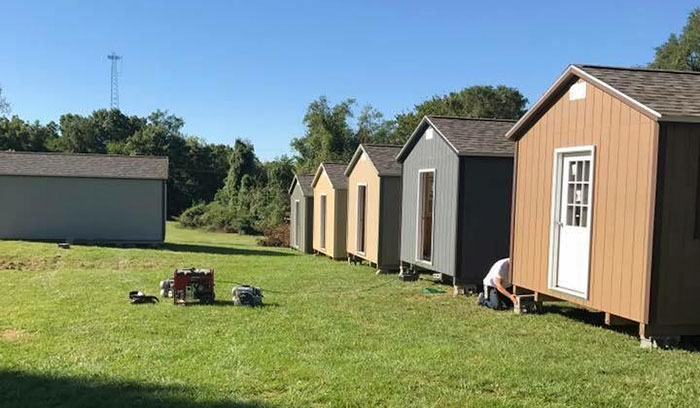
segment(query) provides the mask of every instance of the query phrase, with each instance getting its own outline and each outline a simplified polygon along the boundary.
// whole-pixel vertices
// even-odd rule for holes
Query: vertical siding
[[[512,204],[513,158],[507,157],[463,157],[461,161],[460,218],[459,224],[458,279],[461,283],[480,283],[493,263],[498,260],[509,256],[511,202]]]
[[[374,263],[378,263],[380,210],[379,212],[380,190],[380,179],[374,166],[364,152],[356,164],[348,178],[347,249],[348,252]],[[357,208],[357,201],[358,185],[362,183],[366,185],[366,210],[365,253],[361,255],[357,249],[357,221],[358,217]]]
[[[89,178],[0,176],[0,239],[11,239],[139,243],[163,242],[165,198],[163,180],[107,179]]]
[[[649,268],[649,222],[654,206],[652,198],[656,182],[650,177],[655,161],[653,149],[655,137],[655,122],[588,82],[586,99],[570,101],[568,93],[559,98],[518,142],[517,175],[514,205],[515,209],[512,251],[514,283],[518,286],[553,296],[567,299],[575,303],[638,321],[646,320],[645,299],[646,278]],[[555,148],[596,145],[593,193],[591,251],[588,300],[568,296],[548,289],[549,252],[551,225],[552,173]]]
[[[380,210],[380,218],[379,247],[378,262],[381,269],[389,270],[398,268],[400,257],[401,227],[401,177],[397,176],[386,176],[381,177]]]
[[[308,253],[312,251],[313,244],[311,239],[312,235],[313,225],[312,217],[313,211],[313,199],[304,196],[298,183],[297,183],[292,191],[290,198],[290,243],[294,248],[294,241],[297,225],[296,220],[298,216],[300,219],[299,225],[301,225],[300,238],[296,248],[300,251]],[[299,199],[300,207],[299,214],[295,214],[295,201]]]
[[[700,291],[700,239],[696,238],[696,220],[699,196],[700,154],[700,124],[662,124],[660,138],[660,163],[659,172],[661,179],[659,191],[659,207],[657,211],[658,217],[654,240],[655,254],[655,266],[652,273],[651,324],[658,325],[700,325],[700,299],[697,295]]]
[[[325,254],[334,258],[334,251],[336,243],[336,225],[335,218],[336,198],[335,191],[332,187],[330,180],[324,170],[321,174],[314,188],[314,207],[316,210],[313,215],[314,220],[313,237],[313,246],[314,250]],[[325,194],[326,196],[326,214],[325,237],[325,248],[321,248],[320,241],[321,216],[320,197]]]
[[[454,276],[456,268],[456,240],[459,173],[459,158],[452,148],[437,134],[430,140],[426,140],[424,134],[419,140],[408,155],[403,164],[401,227],[401,261],[417,265],[426,269]],[[434,235],[433,248],[433,261],[431,265],[416,261],[416,226],[418,202],[418,179],[419,169],[436,168],[435,179],[434,212],[433,231]]]

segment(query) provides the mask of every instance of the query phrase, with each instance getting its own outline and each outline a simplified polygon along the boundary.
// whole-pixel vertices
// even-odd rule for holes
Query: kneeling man
[[[479,304],[486,307],[496,310],[504,310],[513,306],[516,301],[516,297],[507,290],[511,287],[510,261],[508,257],[498,261],[493,265],[486,276],[483,281],[484,291],[479,296]]]

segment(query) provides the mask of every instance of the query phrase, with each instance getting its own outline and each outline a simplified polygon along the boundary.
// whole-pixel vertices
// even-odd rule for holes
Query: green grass
[[[252,237],[183,230],[168,224],[168,245],[162,249],[133,249],[79,246],[64,251],[51,244],[0,241],[0,406],[101,406],[110,407],[175,405],[200,407],[413,406],[457,407],[470,406],[692,406],[700,401],[700,353],[681,350],[642,350],[636,337],[598,326],[598,316],[561,305],[548,306],[545,314],[516,316],[510,312],[493,312],[475,306],[475,298],[422,294],[429,282],[401,283],[394,276],[375,276],[371,269],[289,251],[257,247]],[[129,305],[127,292],[137,288],[156,295],[158,281],[169,276],[175,267],[210,267],[216,269],[218,299],[229,299],[233,281],[254,284],[266,289],[266,307],[253,309],[226,305],[177,307],[167,300],[157,305]]]

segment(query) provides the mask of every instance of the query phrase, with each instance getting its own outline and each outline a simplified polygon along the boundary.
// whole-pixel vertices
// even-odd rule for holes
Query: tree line
[[[354,99],[346,99],[332,105],[324,96],[310,103],[303,118],[304,134],[291,140],[294,157],[282,156],[263,163],[257,156],[252,142],[237,138],[233,145],[211,144],[182,132],[183,120],[166,112],[156,111],[146,117],[128,116],[117,110],[98,110],[87,116],[68,114],[62,115],[58,123],[43,124],[23,120],[16,116],[7,117],[11,107],[0,91],[0,150],[162,155],[170,158],[170,177],[168,181],[168,207],[170,216],[178,216],[184,226],[250,233],[257,233],[283,224],[289,211],[288,188],[295,172],[310,174],[324,161],[348,162],[359,143],[380,143],[403,144],[424,115],[438,115],[509,119],[519,119],[526,110],[527,100],[515,87],[480,85],[433,97],[418,104],[409,110],[388,118],[371,106],[358,107]],[[679,34],[671,34],[666,42],[655,49],[655,59],[647,65],[651,68],[700,71],[700,8],[690,12],[686,25]]]

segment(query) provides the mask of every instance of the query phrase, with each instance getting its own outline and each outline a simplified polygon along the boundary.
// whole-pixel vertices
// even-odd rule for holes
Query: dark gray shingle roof
[[[345,171],[345,175],[349,175],[352,170],[359,159],[362,151],[366,152],[367,155],[377,170],[380,176],[401,176],[402,172],[402,165],[395,158],[401,150],[402,146],[398,145],[380,144],[361,144],[353,156]]]
[[[487,119],[464,118],[437,116],[428,116],[428,119],[435,127],[454,147],[460,155],[513,155],[514,147],[514,143],[505,139],[505,135],[515,122],[514,120]]]
[[[303,174],[301,175],[295,175],[295,179],[292,184],[292,187],[290,187],[290,194],[294,183],[298,182],[300,186],[303,196],[313,196],[313,188],[312,186],[314,178],[314,175]]]
[[[125,156],[94,154],[76,154],[54,153],[24,152],[0,152],[0,175],[33,176],[76,177],[138,179],[168,179],[168,157],[141,156]]]
[[[629,68],[588,65],[575,65],[580,69],[644,105],[652,109],[663,116],[700,116],[700,73],[688,71],[657,70],[637,68]]]
[[[346,164],[340,163],[322,163],[323,166],[335,189],[346,189],[348,184],[347,182],[347,178],[344,173],[345,172]]]

